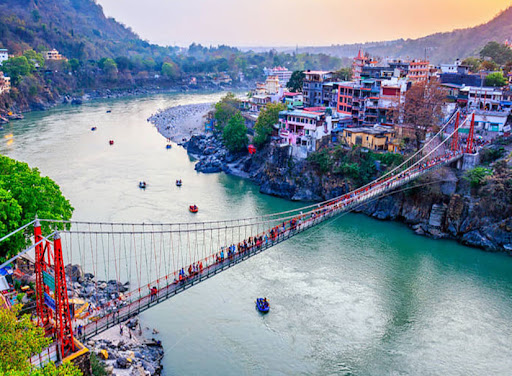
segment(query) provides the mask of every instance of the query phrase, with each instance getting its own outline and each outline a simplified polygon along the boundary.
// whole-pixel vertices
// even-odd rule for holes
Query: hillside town
[[[409,123],[405,124],[396,114],[399,108],[404,105],[407,94],[413,85],[437,83],[445,95],[443,106],[443,118],[438,119],[440,124],[460,108],[464,113],[475,112],[475,129],[479,137],[490,138],[511,133],[510,116],[512,104],[511,73],[507,74],[507,83],[501,87],[489,86],[487,77],[503,73],[490,71],[470,72],[470,68],[457,59],[454,63],[435,66],[425,59],[404,60],[371,58],[361,50],[353,60],[350,80],[339,81],[335,71],[305,70],[301,91],[291,92],[287,87],[293,72],[281,67],[265,69],[266,81],[256,85],[247,98],[242,98],[240,106],[249,129],[253,126],[261,109],[269,103],[284,103],[287,109],[280,112],[272,138],[273,145],[290,146],[293,157],[304,158],[324,145],[341,142],[348,146],[360,146],[375,151],[401,152],[401,139],[415,134]],[[460,130],[462,134],[469,132],[467,127]]]

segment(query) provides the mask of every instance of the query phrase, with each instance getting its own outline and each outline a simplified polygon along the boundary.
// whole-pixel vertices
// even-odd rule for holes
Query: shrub
[[[490,169],[482,167],[477,167],[473,169],[468,171],[467,171],[464,177],[467,181],[469,181],[472,187],[476,188],[482,186],[485,182],[485,178],[493,173]]]

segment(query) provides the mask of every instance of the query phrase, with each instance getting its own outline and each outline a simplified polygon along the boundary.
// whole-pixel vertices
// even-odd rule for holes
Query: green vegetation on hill
[[[364,149],[360,147],[355,147],[351,149],[347,149],[342,146],[338,146],[334,148],[325,148],[310,154],[307,159],[312,165],[315,170],[322,174],[332,174],[342,176],[350,180],[357,186],[361,186],[366,184],[376,178],[379,174],[376,161],[379,161],[382,168],[389,169],[396,167],[405,160],[401,154],[387,153],[375,153]]]
[[[154,56],[167,54],[171,49],[150,44],[140,39],[133,31],[114,20],[105,16],[101,7],[92,0],[3,0],[0,4],[0,42],[14,54],[20,54],[27,49],[34,49],[40,51],[55,48],[66,56],[80,60],[97,59],[104,57],[128,56],[137,54]]]

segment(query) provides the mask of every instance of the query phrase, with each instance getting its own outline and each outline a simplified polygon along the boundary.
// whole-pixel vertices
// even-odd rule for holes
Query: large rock
[[[466,245],[480,248],[491,251],[497,251],[500,249],[494,243],[483,235],[477,230],[464,234],[461,240],[462,244]]]
[[[75,265],[68,264],[67,266],[66,264],[65,270],[66,276],[70,278],[73,282],[77,282],[82,279],[83,279],[84,275],[84,273],[81,266],[77,264]]]

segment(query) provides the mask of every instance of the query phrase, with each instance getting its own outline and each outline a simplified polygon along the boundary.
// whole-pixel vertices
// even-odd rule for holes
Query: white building
[[[480,130],[486,130],[484,131],[503,133],[504,129],[507,119],[510,114],[510,109],[498,111],[493,111],[475,110],[475,129]]]
[[[8,50],[6,49],[0,49],[0,64],[1,66],[4,61],[8,60]]]
[[[292,72],[287,69],[283,67],[276,67],[274,68],[264,68],[264,72],[267,77],[270,76],[277,76],[281,85],[284,87],[288,82],[291,78]]]
[[[501,89],[492,87],[483,87],[467,86],[460,89],[460,93],[467,95],[468,101],[468,109],[478,109],[492,111],[497,111],[501,109],[501,102],[503,99],[503,93]]]
[[[439,68],[441,71],[441,73],[452,73],[469,74],[469,67],[467,66],[462,65],[462,62],[458,59],[452,64],[441,64]]]
[[[331,115],[320,111],[290,110],[292,111],[281,111],[279,114],[279,122],[276,126],[278,133],[278,137],[277,144],[281,146],[291,146],[291,152],[294,157],[301,159],[307,158],[308,154],[318,149],[318,147],[322,139],[330,137],[333,127],[333,119]]]

